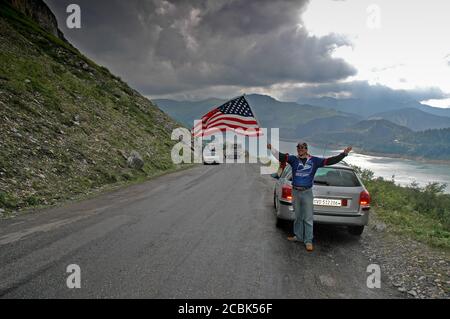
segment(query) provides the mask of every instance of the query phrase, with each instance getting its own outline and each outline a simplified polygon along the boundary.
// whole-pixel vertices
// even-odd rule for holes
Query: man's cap
[[[306,142],[300,141],[297,145],[297,147],[301,147],[308,148],[308,144]]]

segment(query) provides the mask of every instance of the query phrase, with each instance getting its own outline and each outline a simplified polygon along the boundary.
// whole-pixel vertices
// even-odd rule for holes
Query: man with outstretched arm
[[[308,252],[313,252],[313,193],[312,189],[314,182],[314,177],[317,169],[322,167],[336,164],[343,160],[352,151],[352,147],[348,147],[340,154],[336,156],[328,158],[320,158],[309,155],[307,142],[299,142],[297,146],[297,155],[292,155],[280,153],[269,144],[267,146],[274,156],[281,162],[287,162],[292,168],[293,205],[295,213],[294,232],[294,236],[287,237],[289,241],[295,241],[304,243]]]

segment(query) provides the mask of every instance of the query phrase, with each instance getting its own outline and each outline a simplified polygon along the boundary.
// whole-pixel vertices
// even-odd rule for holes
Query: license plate
[[[342,207],[342,200],[329,199],[315,198],[314,201],[314,205],[319,206],[338,207]]]

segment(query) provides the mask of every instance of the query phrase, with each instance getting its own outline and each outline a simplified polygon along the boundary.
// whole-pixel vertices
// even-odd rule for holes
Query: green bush
[[[372,199],[372,204],[378,216],[395,230],[400,233],[408,235],[418,240],[432,245],[438,247],[450,248],[450,194],[444,194],[447,184],[431,183],[424,187],[419,187],[416,182],[408,186],[400,186],[396,184],[394,180],[386,180],[382,178],[375,178],[374,173],[369,170],[354,167],[369,191]]]
[[[12,209],[16,209],[18,205],[18,199],[4,192],[0,192],[0,208]]]

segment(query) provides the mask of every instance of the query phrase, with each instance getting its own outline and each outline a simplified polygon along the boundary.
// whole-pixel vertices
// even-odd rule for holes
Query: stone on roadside
[[[130,156],[128,157],[127,162],[128,166],[131,168],[140,170],[141,169],[144,167],[144,161],[139,153],[135,151],[132,151]]]
[[[75,115],[72,121],[72,124],[76,126],[80,126],[80,117],[79,115]]]
[[[386,229],[386,224],[382,223],[377,223],[374,227],[374,229],[378,232],[384,232]]]
[[[326,275],[320,275],[319,278],[320,283],[324,286],[328,287],[332,287],[335,286],[336,282],[335,279],[330,276]]]

